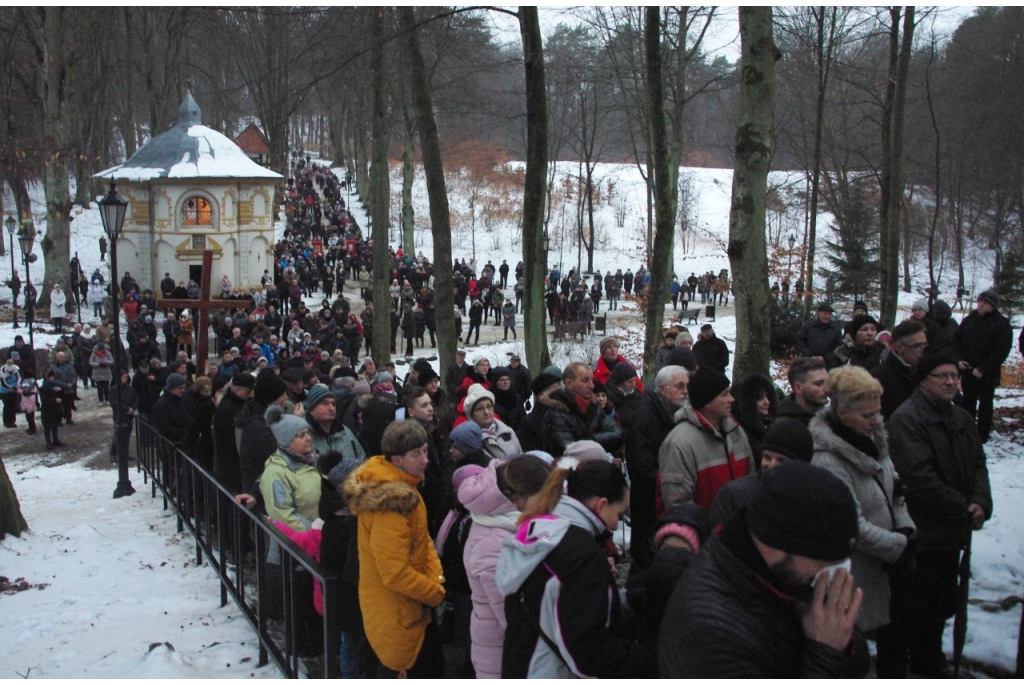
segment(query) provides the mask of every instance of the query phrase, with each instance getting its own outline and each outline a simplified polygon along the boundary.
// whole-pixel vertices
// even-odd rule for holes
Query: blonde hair
[[[212,393],[212,379],[206,376],[201,376],[196,378],[192,386],[194,391],[198,393],[204,391]]]
[[[831,403],[836,411],[846,411],[863,401],[879,398],[883,392],[881,384],[864,369],[860,367],[849,365],[845,365],[830,371],[828,377],[828,392]]]

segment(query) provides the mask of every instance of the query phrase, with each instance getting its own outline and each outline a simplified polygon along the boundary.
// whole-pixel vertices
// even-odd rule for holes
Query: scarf
[[[297,463],[315,466],[317,463],[319,455],[315,448],[307,455],[303,455],[286,447],[280,447],[279,449],[291,460]]]

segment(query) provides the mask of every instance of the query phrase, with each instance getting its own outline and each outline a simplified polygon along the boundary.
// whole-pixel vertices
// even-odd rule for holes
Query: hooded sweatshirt
[[[603,548],[598,543],[611,535],[601,520],[581,503],[564,495],[551,515],[534,518],[524,523],[513,537],[505,538],[498,563],[496,581],[498,589],[506,598],[505,608],[507,623],[502,664],[502,678],[567,678],[576,677],[637,678],[656,676],[655,659],[647,649],[616,635],[619,621],[619,595]]]

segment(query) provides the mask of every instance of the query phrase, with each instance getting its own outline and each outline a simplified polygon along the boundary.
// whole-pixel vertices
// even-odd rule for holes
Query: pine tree
[[[1019,246],[1002,253],[998,270],[994,274],[994,289],[999,295],[1000,310],[1007,316],[1011,316],[1013,312],[1018,311],[1024,306],[1024,250]]]
[[[827,259],[832,268],[821,268],[818,273],[826,279],[831,279],[834,284],[836,295],[848,295],[856,299],[864,299],[867,293],[877,291],[880,264],[876,213],[868,202],[863,187],[854,187],[850,192],[842,217],[833,223],[833,231],[836,237],[836,241],[827,241]]]

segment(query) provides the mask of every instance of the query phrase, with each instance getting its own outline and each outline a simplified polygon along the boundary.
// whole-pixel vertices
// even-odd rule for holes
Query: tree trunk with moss
[[[654,377],[656,352],[661,340],[661,332],[672,264],[675,217],[674,187],[666,125],[661,38],[660,7],[647,7],[645,11],[644,37],[646,58],[646,76],[648,111],[651,129],[655,218],[655,229],[650,262],[651,277],[648,294],[645,298],[645,344],[643,356],[643,378],[649,384]]]
[[[737,326],[733,378],[741,379],[752,373],[768,374],[770,357],[770,293],[765,238],[767,183],[771,154],[772,117],[774,94],[774,64],[779,54],[773,40],[772,8],[767,7],[741,7],[739,15],[741,43],[739,110],[731,206],[728,252],[733,276]]]
[[[0,541],[8,534],[19,537],[22,532],[28,530],[28,526],[21,512],[20,504],[3,462],[0,457]]]
[[[406,49],[410,66],[412,95],[417,119],[428,195],[434,250],[434,263],[437,339],[441,370],[456,362],[457,339],[454,316],[454,288],[450,214],[438,131],[434,116],[431,92],[417,32],[414,28],[415,18],[412,8],[404,6],[399,9],[402,26],[407,32]]]
[[[541,34],[537,6],[520,6],[518,11],[523,47],[527,118],[527,147],[523,210],[523,234],[524,292],[524,334],[528,366],[536,373],[551,363],[547,342],[544,300],[544,281],[547,271],[547,255],[542,246],[548,148],[548,118],[545,68]]]

